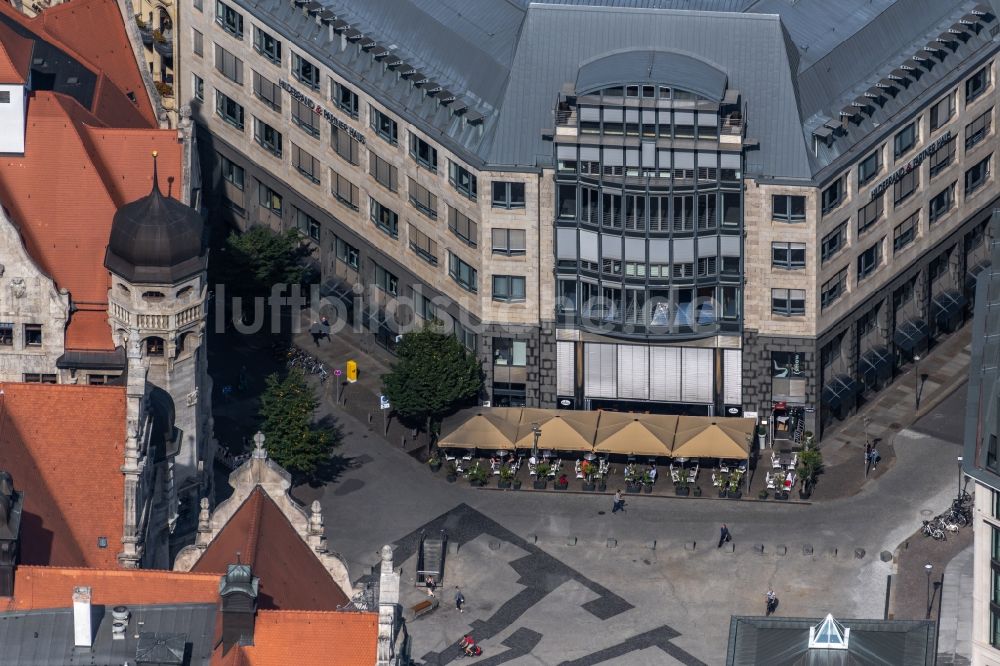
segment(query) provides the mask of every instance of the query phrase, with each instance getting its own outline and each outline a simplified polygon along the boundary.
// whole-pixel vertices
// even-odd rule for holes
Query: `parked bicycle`
[[[936,525],[936,523],[928,520],[924,520],[922,529],[921,531],[923,535],[932,537],[933,539],[941,541],[946,539],[946,535],[944,530]]]

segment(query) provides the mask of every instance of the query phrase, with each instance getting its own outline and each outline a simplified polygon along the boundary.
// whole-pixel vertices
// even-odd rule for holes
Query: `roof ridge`
[[[72,567],[53,565],[21,564],[17,566],[19,571],[29,570],[60,571],[68,572],[85,571],[127,575],[144,574],[169,574],[180,577],[185,576],[212,578],[217,578],[217,574],[211,573],[178,571],[170,569],[152,569],[148,568],[136,569],[129,569],[105,567],[86,567],[82,566]],[[100,388],[120,388],[118,387],[105,387]]]
[[[255,487],[250,499],[253,503],[250,508],[252,512],[247,532],[244,556],[246,563],[252,567],[256,561],[257,550],[259,543],[261,516],[263,512],[263,497],[267,497],[264,491],[259,485]]]
[[[348,610],[311,610],[289,609],[258,609],[258,615],[311,615],[334,616],[370,616],[377,617],[378,613],[374,611]]]

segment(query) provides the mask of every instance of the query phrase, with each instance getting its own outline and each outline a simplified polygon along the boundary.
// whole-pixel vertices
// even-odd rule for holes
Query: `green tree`
[[[268,376],[260,407],[261,429],[266,438],[265,446],[270,457],[289,471],[294,477],[314,480],[333,450],[339,442],[339,429],[328,430],[313,424],[314,414],[319,402],[314,391],[306,382],[301,369],[293,368],[283,379],[276,373]]]
[[[299,234],[295,229],[280,233],[259,224],[242,233],[233,232],[227,238],[218,263],[219,278],[238,294],[267,295],[274,284],[301,284],[305,271],[300,260],[309,252],[303,245]]]
[[[453,335],[442,333],[437,326],[427,326],[422,329],[405,333],[397,348],[397,361],[382,379],[384,391],[396,412],[404,417],[426,421],[430,431],[431,422],[478,395],[482,385],[482,372],[478,361]]]

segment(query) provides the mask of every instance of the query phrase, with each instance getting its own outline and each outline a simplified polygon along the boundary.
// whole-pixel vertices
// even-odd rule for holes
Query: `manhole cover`
[[[929,509],[924,509],[919,512],[923,516],[929,516],[933,514],[933,511]]]

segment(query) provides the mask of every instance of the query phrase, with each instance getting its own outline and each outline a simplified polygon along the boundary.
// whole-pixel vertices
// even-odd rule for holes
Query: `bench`
[[[411,615],[411,619],[415,620],[425,614],[429,613],[434,610],[439,606],[439,600],[436,598],[432,598],[420,602],[410,607],[409,610]]]

